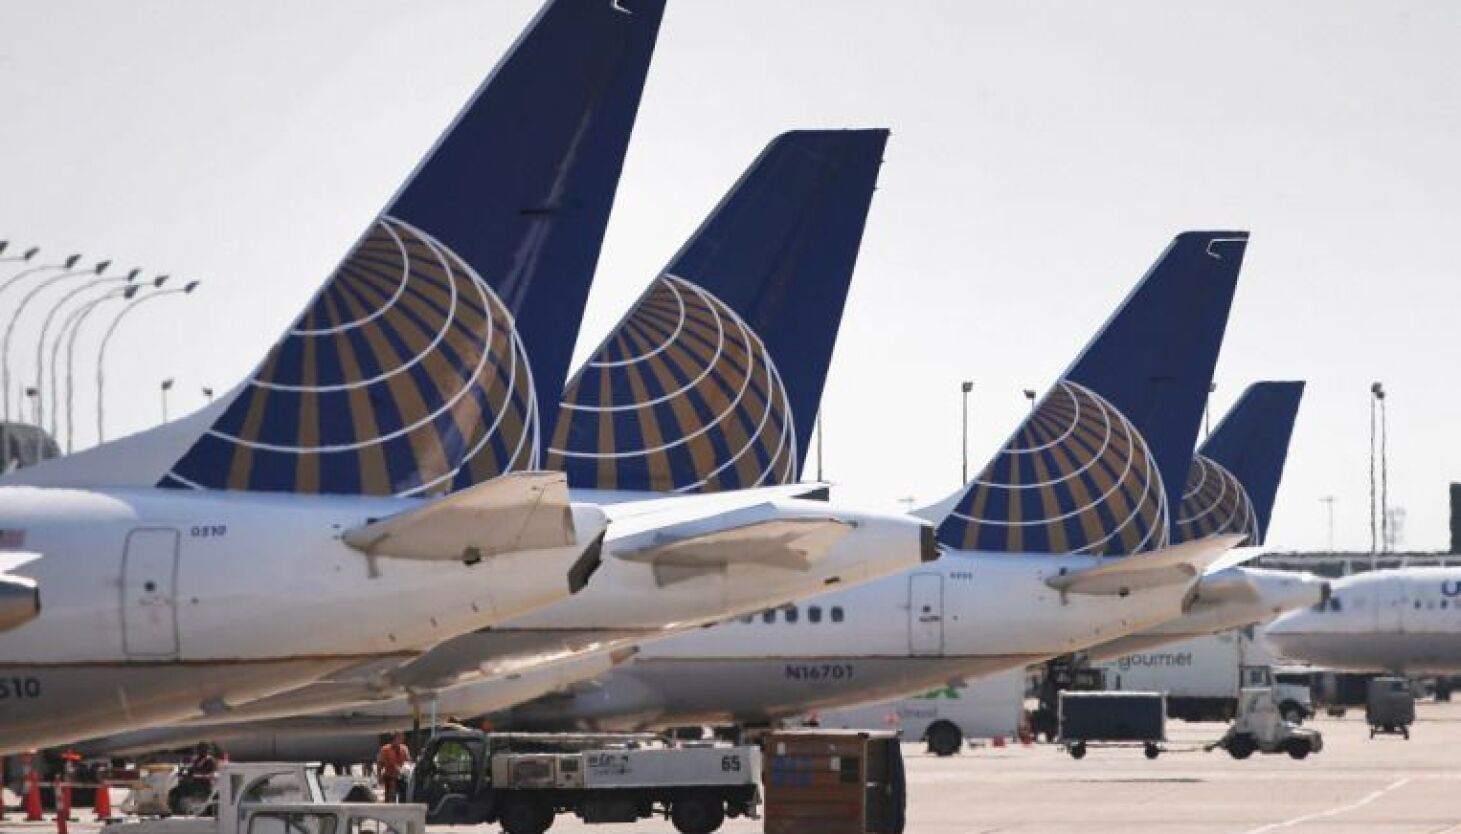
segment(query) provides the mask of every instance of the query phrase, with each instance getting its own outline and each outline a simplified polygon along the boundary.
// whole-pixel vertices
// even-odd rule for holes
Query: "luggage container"
[[[1082,692],[1066,691],[1059,695],[1059,745],[1075,759],[1083,758],[1089,746],[1132,747],[1141,746],[1147,759],[1155,759],[1162,752],[1159,744],[1165,740],[1166,696],[1160,692]]]
[[[767,735],[763,744],[763,793],[765,816],[764,834],[903,834],[905,821],[906,785],[898,735],[890,732],[788,730]]]
[[[1372,739],[1378,734],[1399,734],[1409,740],[1409,727],[1415,720],[1415,700],[1412,685],[1408,679],[1397,677],[1378,677],[1368,681],[1366,693],[1366,717]]]

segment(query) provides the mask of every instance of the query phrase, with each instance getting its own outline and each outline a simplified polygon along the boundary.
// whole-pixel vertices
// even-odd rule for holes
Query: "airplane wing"
[[[775,518],[771,517],[712,530],[701,529],[701,525],[690,525],[691,529],[671,527],[655,532],[644,546],[614,552],[616,558],[653,565],[657,584],[661,587],[724,569],[735,564],[756,564],[791,570],[806,570],[853,529],[852,523],[831,517]]]
[[[1094,568],[1052,577],[1046,581],[1049,586],[1061,592],[1094,595],[1123,595],[1130,592],[1190,582],[1244,540],[1245,535],[1230,534],[1199,539],[1152,552],[1115,558]]]
[[[38,586],[34,579],[13,575],[9,571],[42,558],[41,554],[27,551],[0,551],[0,633],[9,630],[32,620],[40,613],[40,602]]]
[[[428,502],[416,508],[345,531],[343,541],[366,555],[426,560],[462,560],[469,563],[506,552],[573,546],[576,540],[566,476],[562,473],[526,472],[506,475]]]

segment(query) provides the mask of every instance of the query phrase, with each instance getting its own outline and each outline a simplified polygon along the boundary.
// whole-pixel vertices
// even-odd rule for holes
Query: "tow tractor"
[[[327,802],[316,767],[295,763],[224,763],[219,767],[212,794],[206,804],[205,815],[144,819],[110,824],[101,829],[102,834],[289,834],[293,832],[370,832],[374,834],[425,834],[425,808],[419,805],[396,805],[376,803]]]
[[[507,834],[543,834],[559,812],[573,813],[586,823],[630,822],[658,815],[666,816],[681,834],[711,834],[728,816],[757,818],[759,805],[760,757],[757,748],[706,743],[677,745],[655,736],[633,735],[488,733],[462,728],[439,732],[424,748],[408,783],[408,800],[426,805],[430,825],[500,823]]]
[[[1273,686],[1245,688],[1241,689],[1237,716],[1224,736],[1206,749],[1225,748],[1234,759],[1246,759],[1256,751],[1267,754],[1288,753],[1293,759],[1303,759],[1311,753],[1321,752],[1323,745],[1322,734],[1316,730],[1299,727],[1284,720]]]

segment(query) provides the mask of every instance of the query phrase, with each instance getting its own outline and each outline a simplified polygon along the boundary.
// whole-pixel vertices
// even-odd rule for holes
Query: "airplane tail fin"
[[[547,467],[564,469],[576,487],[656,491],[708,492],[795,481],[799,476],[828,370],[888,133],[882,129],[793,131],[773,140],[568,384],[548,452]]]
[[[1192,462],[1174,529],[1174,540],[1183,541],[1223,532],[1246,533],[1246,545],[1255,546],[1264,542],[1304,388],[1304,382],[1258,382],[1249,387],[1199,449]]]
[[[439,494],[537,465],[544,416],[533,380],[547,380],[551,398],[566,373],[661,19],[665,0],[550,0],[334,271],[304,313],[268,354],[253,376],[197,420],[161,428],[131,447],[137,454],[79,455],[31,478],[58,482],[350,494]]]
[[[957,497],[939,527],[940,540],[949,547],[981,551],[1126,555],[1165,547],[1170,538],[1170,509],[1178,502],[1225,328],[1247,240],[1247,232],[1191,232],[1180,234],[998,454]]]

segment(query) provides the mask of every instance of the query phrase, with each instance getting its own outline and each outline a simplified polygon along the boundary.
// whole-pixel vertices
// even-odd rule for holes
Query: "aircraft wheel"
[[[1147,743],[1144,747],[1144,755],[1149,760],[1155,760],[1160,755],[1160,749],[1155,743]]]
[[[1084,742],[1077,742],[1069,747],[1068,751],[1072,758],[1078,760],[1082,759],[1086,755],[1087,749]]]
[[[1287,752],[1294,760],[1301,760],[1307,757],[1311,751],[1311,747],[1309,741],[1296,739],[1289,742]]]

